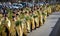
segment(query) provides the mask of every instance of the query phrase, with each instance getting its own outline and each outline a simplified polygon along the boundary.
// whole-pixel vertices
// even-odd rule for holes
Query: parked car
[[[1,5],[3,4],[0,4],[0,8],[1,10],[3,6]]]
[[[33,7],[33,4],[32,3],[28,3],[28,7]]]
[[[22,6],[25,7],[26,7],[26,2],[21,2],[20,4],[24,5]]]
[[[43,6],[43,5],[47,3],[45,2],[39,2],[38,4]]]
[[[18,4],[13,4],[12,7],[12,9],[18,9],[20,8],[16,5]]]
[[[23,5],[22,4],[18,4],[16,5],[20,8],[19,9],[23,8]]]

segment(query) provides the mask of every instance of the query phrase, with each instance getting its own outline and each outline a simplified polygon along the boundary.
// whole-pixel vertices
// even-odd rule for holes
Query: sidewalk
[[[47,19],[44,25],[39,28],[36,28],[38,29],[31,31],[33,32],[28,33],[28,36],[53,36],[53,33],[56,33],[55,34],[57,33],[52,31],[56,24],[60,17],[60,12],[55,12],[51,14]],[[52,33],[50,32],[54,32]],[[56,31],[56,30],[55,29],[55,31]]]

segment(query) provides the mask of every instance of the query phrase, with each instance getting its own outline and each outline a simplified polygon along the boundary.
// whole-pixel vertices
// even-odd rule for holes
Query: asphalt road
[[[38,29],[31,31],[33,32],[28,33],[28,36],[60,36],[60,12],[55,12],[53,13],[47,18],[45,23],[44,24],[44,25],[39,28],[36,28]]]

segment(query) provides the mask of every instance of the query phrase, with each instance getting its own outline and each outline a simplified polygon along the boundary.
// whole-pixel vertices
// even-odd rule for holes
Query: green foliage
[[[3,29],[3,28],[0,24],[0,34],[1,32]]]
[[[29,16],[26,16],[25,19],[28,20],[30,19]]]
[[[7,8],[8,16],[9,19],[13,19],[12,18],[13,12],[12,14],[13,11]]]
[[[31,17],[35,15],[33,14],[32,14]]]
[[[43,13],[41,14],[44,16],[47,14]]]
[[[20,14],[20,19],[23,19],[25,17],[24,14]]]
[[[7,24],[8,21],[4,20],[3,19],[1,24],[4,24],[2,25]]]
[[[31,17],[33,16],[33,18],[39,17],[36,15],[32,14]]]
[[[39,16],[37,16],[37,15],[33,17],[35,18]]]
[[[46,5],[41,6],[44,8],[45,6]]]
[[[21,25],[22,23],[22,21],[16,21],[15,24],[17,26]]]

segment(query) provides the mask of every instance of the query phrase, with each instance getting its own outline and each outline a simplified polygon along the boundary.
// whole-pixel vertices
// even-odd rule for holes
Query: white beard
[[[11,24],[10,20],[7,18],[8,23],[7,24],[10,29]]]
[[[10,20],[8,20],[8,26],[10,29],[11,24]]]
[[[1,26],[1,22],[0,20],[0,24]]]

